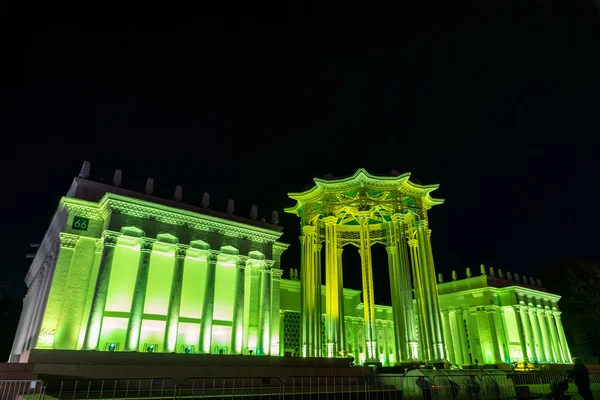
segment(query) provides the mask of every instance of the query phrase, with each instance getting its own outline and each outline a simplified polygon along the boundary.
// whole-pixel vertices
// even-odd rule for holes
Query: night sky
[[[142,191],[147,177],[154,177],[157,196],[172,198],[175,185],[183,185],[184,203],[199,204],[203,191],[211,194],[211,208],[224,211],[229,198],[235,200],[237,214],[247,216],[253,203],[267,220],[276,208],[286,232],[281,240],[293,244],[283,258],[283,268],[299,267],[298,218],[283,214],[283,208],[295,204],[286,194],[305,190],[315,177],[352,175],[360,166],[377,175],[396,169],[425,184],[441,184],[433,195],[447,200],[429,212],[436,269],[448,278],[454,268],[463,276],[467,265],[477,271],[480,263],[525,275],[556,264],[562,255],[600,262],[598,250],[598,126],[600,99],[599,8],[586,0],[557,2],[524,0],[511,2],[453,2],[452,9],[427,4],[410,9],[315,7],[292,1],[276,8],[166,11],[152,6],[121,16],[111,14],[84,21],[69,18],[25,19],[19,27],[20,37],[12,46],[18,70],[3,97],[2,117],[12,135],[3,145],[4,212],[1,231],[4,254],[1,279],[13,282],[7,294],[18,303],[26,290],[22,282],[28,267],[28,243],[41,240],[61,196],[65,194],[85,159],[92,162],[92,177],[110,182],[115,168],[123,170],[124,187]],[[385,251],[374,248],[377,301],[389,302]],[[359,289],[357,251],[344,256],[346,284]]]

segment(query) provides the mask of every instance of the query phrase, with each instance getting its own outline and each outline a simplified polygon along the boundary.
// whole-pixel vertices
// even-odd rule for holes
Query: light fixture
[[[146,350],[149,354],[150,353],[154,352],[155,348],[155,345],[153,344],[149,344],[151,345],[148,345]]]
[[[193,354],[194,352],[193,346],[187,346],[186,348],[185,346],[184,353],[187,354]]]
[[[116,347],[117,349],[116,343],[110,343],[108,346],[108,350],[109,352],[113,352],[116,351]]]

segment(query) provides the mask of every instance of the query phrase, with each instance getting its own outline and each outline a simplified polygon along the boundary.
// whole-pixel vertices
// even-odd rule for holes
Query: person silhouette
[[[573,380],[578,389],[578,394],[585,400],[594,400],[594,398],[590,388],[590,384],[589,373],[588,369],[578,357],[574,357],[573,360],[574,367],[572,371],[567,375],[569,379]]]

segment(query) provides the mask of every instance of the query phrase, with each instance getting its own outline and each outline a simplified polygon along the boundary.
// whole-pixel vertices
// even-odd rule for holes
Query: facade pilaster
[[[164,352],[176,352],[176,347],[180,312],[182,291],[184,270],[187,248],[182,246],[176,246],[174,260],[172,281],[169,301],[167,318],[165,331],[164,348]]]
[[[380,358],[377,355],[377,336],[375,318],[374,292],[372,266],[369,221],[370,213],[367,211],[359,211],[358,215],[360,226],[360,249],[363,290],[364,306],[365,339],[366,349],[366,361],[376,361]]]
[[[571,359],[571,356],[564,331],[561,319],[561,313],[555,310],[554,316],[558,332],[559,340],[560,341],[564,356],[565,357],[564,362],[569,363]]]
[[[449,316],[452,339],[453,346],[454,348],[455,362],[458,366],[462,366],[468,363],[468,346],[464,326],[464,322],[462,316],[462,309],[456,309],[449,312]]]
[[[303,228],[304,237],[303,241],[304,245],[304,249],[302,259],[301,274],[302,278],[301,283],[301,289],[303,296],[301,300],[302,318],[302,355],[305,357],[312,357],[319,356],[320,347],[320,332],[318,336],[316,334],[321,325],[321,314],[320,303],[321,293],[320,274],[317,281],[318,270],[317,265],[317,258],[319,257],[316,227],[311,225],[305,225]]]
[[[427,275],[429,297],[428,302],[431,304],[429,308],[431,313],[431,337],[433,348],[433,361],[446,361],[446,351],[443,339],[441,320],[441,315],[434,262],[431,241],[431,229],[427,229],[427,220],[421,220],[419,232],[424,231],[424,238],[423,243],[425,248],[424,249],[427,259],[427,268],[423,273]]]
[[[485,311],[490,331],[490,339],[492,347],[493,360],[486,360],[487,362],[498,363],[503,362],[503,351],[501,330],[501,326],[498,326],[496,322],[497,320],[497,306],[494,305],[490,306],[486,306]]]
[[[84,342],[83,349],[88,350],[97,350],[99,343],[107,297],[108,288],[110,280],[114,251],[117,244],[117,240],[120,234],[115,232],[105,231],[103,235],[104,245],[93,296]]]
[[[565,362],[566,358],[563,352],[562,345],[561,347],[558,332],[552,311],[548,310],[545,313],[550,333],[552,340],[553,348],[555,355],[555,362],[560,363]]]
[[[218,258],[217,253],[212,252],[207,255],[207,267],[205,281],[204,301],[203,301],[199,341],[199,352],[210,354],[211,352],[212,338],[212,328],[214,308],[216,266]]]
[[[536,350],[535,343],[535,339],[533,333],[533,329],[529,315],[529,308],[526,306],[521,306],[520,309],[521,316],[525,330],[526,337],[527,341],[528,351],[530,361],[538,361],[539,357]]]
[[[270,270],[271,266],[265,261],[261,269],[260,301],[259,320],[259,328],[257,344],[257,353],[260,355],[270,355],[270,331],[271,309],[271,272]]]
[[[500,354],[500,359],[496,362],[510,363],[509,347],[509,343],[507,339],[504,317],[502,308],[499,306],[495,306],[494,309],[493,318],[494,318],[498,345]]]
[[[20,317],[18,326],[12,348],[9,362],[18,362],[20,354],[25,350],[26,342],[28,341],[30,328],[33,323],[33,318],[35,311],[35,307],[41,290],[40,286],[40,282],[44,280],[45,274],[43,270],[41,270],[31,284],[23,300],[23,306]]]
[[[530,354],[531,354],[528,350],[528,348],[526,336],[525,329],[523,321],[523,315],[521,310],[521,306],[516,305],[518,306],[514,306],[514,311],[515,317],[518,333],[519,339],[523,360],[524,362],[528,362],[530,359]]]
[[[131,307],[128,324],[125,343],[125,351],[138,351],[139,345],[139,341],[143,320],[143,316],[149,272],[150,263],[154,241],[152,239],[142,238],[140,241],[140,254],[138,262],[138,266]]]
[[[270,355],[282,355],[283,338],[280,321],[280,282],[283,271],[280,269],[272,267],[271,270],[271,329],[270,335],[271,345]]]
[[[246,260],[238,256],[235,268],[236,268],[234,282],[234,299],[233,306],[232,327],[230,349],[232,354],[243,354],[244,327],[245,301],[245,274]]]
[[[536,352],[539,362],[547,362],[548,360],[546,354],[545,343],[543,339],[541,328],[537,314],[538,309],[530,305],[528,309],[529,316],[531,323],[533,331],[535,343]]]
[[[442,310],[442,321],[444,338],[444,342],[448,344],[447,348],[448,356],[448,361],[453,364],[456,364],[456,359],[455,354],[454,343],[452,339],[451,332],[449,316],[449,312],[446,310]]]

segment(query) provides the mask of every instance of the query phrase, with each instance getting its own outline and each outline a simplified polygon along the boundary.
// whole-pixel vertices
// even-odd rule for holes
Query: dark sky
[[[115,168],[123,169],[124,187],[142,190],[146,177],[154,177],[157,194],[171,198],[175,185],[183,185],[185,202],[199,204],[203,191],[211,192],[212,207],[223,211],[229,198],[235,199],[238,213],[246,216],[253,203],[267,219],[274,208],[280,211],[285,240],[293,245],[284,257],[284,267],[298,267],[298,219],[283,215],[283,208],[294,204],[285,194],[306,189],[314,177],[351,175],[361,166],[373,173],[408,172],[424,184],[440,183],[435,195],[447,201],[430,212],[436,268],[448,277],[454,268],[463,276],[466,265],[476,269],[480,263],[525,274],[556,263],[562,255],[598,261],[598,131],[600,96],[599,9],[586,0],[557,2],[523,0],[510,2],[460,1],[444,6],[423,3],[411,9],[387,9],[362,3],[364,8],[317,6],[291,1],[272,9],[164,10],[150,5],[123,15],[110,12],[89,13],[94,18],[22,17],[13,46],[17,68],[1,112],[13,135],[3,144],[4,202],[2,241],[6,256],[2,268],[4,278],[13,282],[9,295],[22,297],[28,242],[41,239],[60,197],[64,195],[84,160],[91,160],[93,177],[110,181]],[[375,249],[377,293],[389,291],[382,249]],[[358,270],[358,256],[345,257],[349,285],[359,287],[350,270]]]

